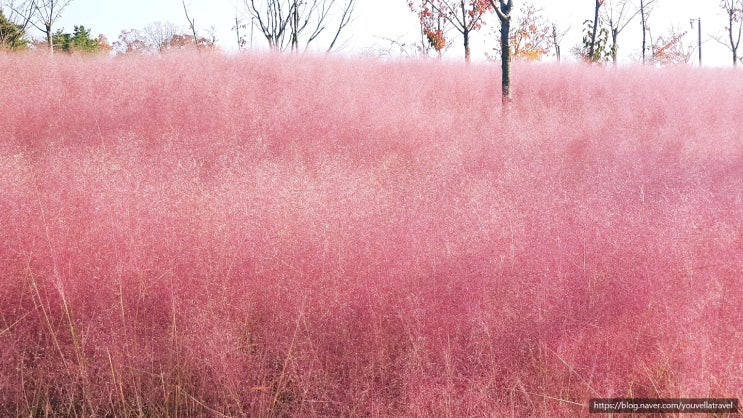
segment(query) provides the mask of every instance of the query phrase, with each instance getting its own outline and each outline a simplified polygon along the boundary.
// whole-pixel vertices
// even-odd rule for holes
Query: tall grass
[[[743,123],[743,75],[736,71],[531,65],[516,66],[514,107],[505,119],[500,111],[498,68],[426,62],[381,62],[307,57],[186,55],[125,59],[2,55],[0,65],[0,416],[557,416],[586,415],[589,397],[741,397],[743,393]]]

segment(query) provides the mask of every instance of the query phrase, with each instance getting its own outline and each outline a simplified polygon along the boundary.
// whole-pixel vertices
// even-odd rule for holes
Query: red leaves
[[[484,23],[483,16],[492,8],[490,0],[470,0],[465,2],[453,0],[419,0],[417,7],[413,1],[408,1],[408,7],[418,15],[423,31],[432,47],[437,51],[441,51],[446,45],[445,33],[443,26],[447,23],[452,25],[460,31],[470,31],[480,29]]]
[[[425,33],[430,44],[437,52],[443,50],[446,46],[446,40],[443,31],[439,29],[440,30],[426,30]]]
[[[521,9],[519,18],[512,27],[509,42],[511,49],[511,54],[512,58],[517,60],[536,61],[549,53],[549,49],[552,47],[551,30],[549,23],[542,16],[540,10],[530,4],[524,4]],[[500,55],[500,43],[493,49],[496,53],[496,55]]]
[[[673,30],[665,35],[659,36],[652,46],[652,58],[653,62],[663,65],[685,63],[689,61],[693,47],[688,46],[683,43],[683,38],[687,33],[686,31],[678,33]]]

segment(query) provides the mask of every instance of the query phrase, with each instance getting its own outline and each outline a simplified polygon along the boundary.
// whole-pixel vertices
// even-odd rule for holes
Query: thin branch
[[[195,18],[191,18],[189,15],[185,0],[182,0],[182,2],[185,14],[186,19],[188,22],[192,32],[193,36],[193,41],[196,45],[198,38],[195,25]]]
[[[341,18],[340,22],[337,29],[334,37],[327,51],[330,52],[334,47],[339,37],[341,32],[348,26],[351,21],[352,15],[356,5],[356,0],[349,0],[344,9]]]

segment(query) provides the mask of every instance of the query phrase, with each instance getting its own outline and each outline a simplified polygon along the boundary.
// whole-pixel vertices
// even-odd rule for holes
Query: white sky
[[[83,25],[91,30],[94,36],[102,33],[113,43],[123,29],[141,28],[154,21],[173,22],[185,30],[187,26],[181,0],[72,0],[56,27],[71,32],[74,25]],[[386,50],[391,48],[389,39],[410,44],[420,40],[418,23],[415,16],[407,7],[407,0],[359,0],[352,23],[345,36],[349,44],[341,51],[346,54],[357,54],[372,48]],[[705,66],[731,66],[731,54],[711,36],[724,37],[726,20],[717,0],[657,0],[658,4],[649,21],[653,36],[664,34],[672,27],[690,31],[684,39],[690,45],[697,45],[697,30],[690,27],[689,19],[701,17],[703,32],[703,62]],[[218,42],[222,50],[236,51],[235,32],[230,30],[234,23],[236,11],[245,17],[243,0],[186,0],[190,14],[195,20],[197,29],[204,31],[212,26],[216,27]],[[574,60],[569,50],[581,41],[584,20],[592,19],[594,0],[531,0],[532,4],[542,8],[544,17],[557,23],[558,28],[571,28],[562,43],[563,59]],[[620,62],[628,63],[639,56],[641,29],[638,17],[620,35]],[[488,25],[472,37],[472,55],[474,60],[484,60],[484,55],[498,39],[492,31],[498,27],[496,16],[489,16]],[[444,56],[448,59],[463,59],[460,34],[452,32],[454,44]],[[253,42],[255,48],[265,48],[266,42],[255,30]],[[697,63],[696,49],[692,56],[692,62]],[[250,18],[242,18],[249,24]],[[517,9],[521,0],[516,0]]]

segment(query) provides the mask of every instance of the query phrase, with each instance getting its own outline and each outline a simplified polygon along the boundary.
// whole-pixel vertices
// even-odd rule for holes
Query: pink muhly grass
[[[514,106],[506,120],[499,114],[498,68],[426,62],[389,62],[263,55],[232,57],[204,54],[123,59],[1,55],[0,168],[0,415],[373,416],[586,415],[589,397],[741,397],[743,389],[742,334],[743,211],[742,76],[734,71],[636,68],[603,70],[578,66],[516,66]]]

